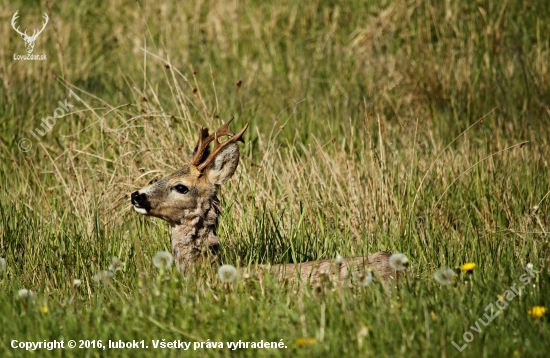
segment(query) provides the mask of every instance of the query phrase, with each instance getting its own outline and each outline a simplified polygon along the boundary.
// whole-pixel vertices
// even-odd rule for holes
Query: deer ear
[[[216,156],[212,162],[205,170],[205,173],[210,182],[219,185],[221,185],[233,176],[239,162],[239,146],[235,143],[231,143],[231,144],[222,149]]]

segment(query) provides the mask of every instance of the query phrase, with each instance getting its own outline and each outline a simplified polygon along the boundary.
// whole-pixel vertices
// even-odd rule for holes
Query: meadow
[[[3,40],[0,50],[0,258],[0,346],[1,357],[167,357],[188,355],[202,357],[399,357],[546,357],[550,343],[549,313],[534,306],[550,308],[550,214],[550,8],[542,1],[311,0],[306,2],[249,0],[165,2],[96,1],[1,2],[0,15]],[[131,207],[129,194],[189,163],[200,126],[217,127],[234,115],[234,129],[249,123],[237,173],[220,191],[222,213],[217,232],[222,241],[222,262],[240,267],[364,255],[383,250],[407,255],[411,263],[398,282],[340,289],[329,281],[317,286],[279,284],[275,278],[239,277],[231,284],[220,283],[215,270],[203,268],[184,278],[174,266],[160,271],[152,262],[157,251],[171,251],[169,226],[163,221],[139,216]],[[37,39],[33,54],[47,56],[47,60],[14,60],[14,54],[25,55],[24,42],[10,24],[16,10],[21,31],[39,29],[45,12],[50,20]],[[13,342],[65,341],[65,349],[27,351],[12,347]],[[226,342],[284,342],[284,348],[230,348]],[[137,341],[149,348],[98,349],[99,342]],[[113,263],[113,256],[124,263],[108,283],[93,279]],[[458,274],[451,285],[440,285],[433,275],[446,266]],[[189,350],[152,347],[163,342],[190,342]],[[460,270],[465,263],[477,264],[470,273]],[[53,122],[52,117],[60,107],[64,114]],[[66,348],[70,339],[83,348]],[[42,118],[52,126],[45,134]]]

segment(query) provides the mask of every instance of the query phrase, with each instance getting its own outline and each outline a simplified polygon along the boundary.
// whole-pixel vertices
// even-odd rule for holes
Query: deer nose
[[[131,201],[133,205],[142,205],[147,202],[147,199],[145,194],[141,194],[137,191],[131,194]]]

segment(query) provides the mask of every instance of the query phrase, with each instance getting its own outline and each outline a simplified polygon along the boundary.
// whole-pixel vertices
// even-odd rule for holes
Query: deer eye
[[[177,192],[182,194],[186,194],[189,190],[186,186],[179,184],[174,187],[174,188]]]

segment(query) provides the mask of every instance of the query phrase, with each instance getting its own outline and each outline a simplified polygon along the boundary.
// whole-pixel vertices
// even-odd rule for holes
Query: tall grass
[[[307,2],[191,1],[181,4],[121,1],[80,3],[6,4],[0,8],[0,24],[6,39],[0,50],[0,148],[0,256],[6,259],[6,270],[0,274],[1,356],[24,356],[26,352],[10,348],[11,341],[76,340],[147,340],[150,349],[37,351],[38,356],[177,356],[181,351],[153,349],[150,340],[216,341],[284,341],[288,349],[238,350],[238,356],[492,356],[499,355],[544,356],[550,335],[548,318],[534,319],[526,314],[533,305],[549,305],[548,269],[550,94],[550,9],[542,2],[505,1],[457,2],[390,1],[342,2],[315,0]],[[412,264],[399,292],[378,284],[338,292],[329,282],[319,287],[287,287],[268,277],[266,281],[242,277],[230,287],[222,285],[211,271],[202,269],[186,279],[173,269],[159,274],[151,261],[157,250],[170,250],[169,229],[163,221],[146,220],[132,211],[128,194],[188,163],[200,126],[216,127],[233,115],[235,128],[250,123],[237,174],[221,191],[222,211],[218,233],[223,243],[223,262],[239,266],[255,263],[286,263],[364,254],[381,250],[406,253]],[[450,342],[463,343],[463,334],[512,284],[518,284],[528,262],[540,273],[502,313],[459,353]],[[37,41],[34,54],[47,53],[48,61],[13,61],[13,53],[24,54],[23,42],[9,24],[15,10],[19,10],[21,29],[37,27],[45,11],[51,20]],[[432,279],[435,271],[442,266],[456,268],[469,260],[479,265],[472,275],[460,275],[454,287],[442,287]],[[75,107],[39,141],[29,134],[67,98]],[[93,276],[108,267],[114,255],[127,263],[108,286],[97,285]],[[230,349],[194,350],[197,356],[230,356]],[[37,296],[33,303],[19,300],[17,290],[32,289]],[[32,150],[23,153],[17,146],[22,137],[32,140]],[[298,338],[315,338],[314,344],[300,348]],[[73,279],[82,279],[82,286],[73,288]]]

